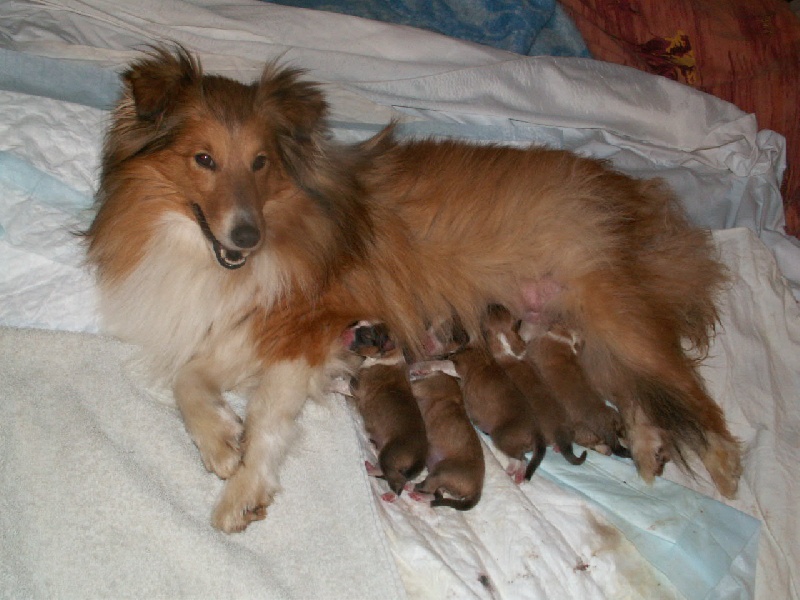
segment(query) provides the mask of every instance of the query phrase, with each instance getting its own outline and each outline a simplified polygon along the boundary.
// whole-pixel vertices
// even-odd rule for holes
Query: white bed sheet
[[[724,325],[703,372],[747,450],[741,497],[730,504],[762,522],[755,588],[752,570],[758,535],[751,520],[723,508],[709,483],[669,469],[666,476],[706,494],[700,497],[662,480],[652,489],[638,487],[631,465],[594,455],[587,468],[566,472],[550,459],[533,482],[518,488],[491,468],[484,500],[470,514],[436,513],[403,499],[393,504],[381,500],[381,481],[372,480],[373,497],[346,478],[341,485],[378,509],[362,513],[362,527],[385,540],[396,567],[377,549],[361,575],[384,583],[387,596],[528,598],[798,597],[799,527],[791,509],[797,494],[800,368],[800,317],[789,289],[800,289],[798,245],[784,236],[777,183],[783,168],[783,139],[769,131],[756,131],[754,119],[728,104],[667,81],[627,69],[576,59],[523,58],[434,35],[343,17],[253,3],[208,2],[187,10],[186,3],[48,2],[7,2],[0,6],[0,38],[5,49],[54,61],[77,58],[89,65],[122,66],[143,43],[172,38],[201,54],[207,69],[249,80],[265,60],[281,55],[283,61],[310,68],[314,78],[324,80],[334,103],[335,134],[344,139],[363,138],[393,115],[402,114],[405,134],[438,134],[509,143],[543,143],[606,158],[621,169],[638,176],[663,176],[678,192],[695,222],[718,230],[717,243],[737,280],[723,299]],[[0,99],[0,325],[89,332],[98,331],[91,277],[83,267],[80,243],[70,232],[87,226],[106,111],[74,103],[7,90]],[[0,564],[0,589],[13,597],[28,588],[14,587],[23,565],[7,550]],[[193,566],[169,564],[155,578],[186,577],[209,572],[201,559]],[[700,554],[709,564],[670,572],[667,556],[692,562]],[[738,522],[730,537],[713,539],[721,527],[701,514]],[[6,358],[26,337],[4,331]],[[55,576],[69,573],[55,568],[51,591],[67,596],[72,590]],[[93,566],[100,574],[114,567],[97,554]],[[3,489],[14,480],[4,451]],[[277,597],[300,597],[300,588],[278,588]],[[41,370],[18,367],[16,378],[31,378]],[[712,562],[713,549],[730,548],[732,555]],[[4,386],[3,408],[20,400]],[[173,530],[181,544],[186,542],[180,516]],[[137,595],[123,577],[116,592]],[[0,441],[13,444],[8,419]],[[114,529],[100,530],[99,541],[107,544]],[[69,81],[51,96],[70,95]],[[3,514],[19,515],[20,508],[11,503]],[[339,432],[345,445],[355,430]],[[67,526],[60,535],[81,537]],[[361,435],[362,454],[370,451]]]

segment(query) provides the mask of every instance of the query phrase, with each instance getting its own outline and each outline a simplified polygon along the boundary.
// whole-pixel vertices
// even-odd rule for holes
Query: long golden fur
[[[234,532],[263,517],[279,488],[278,469],[293,436],[294,422],[308,396],[320,394],[339,347],[337,338],[347,325],[360,319],[383,320],[412,352],[420,349],[427,325],[458,315],[474,339],[478,339],[480,316],[487,304],[499,303],[538,325],[558,321],[577,331],[585,342],[580,361],[593,387],[618,405],[628,428],[649,427],[665,432],[676,453],[697,452],[722,494],[734,495],[740,471],[739,448],[681,343],[687,341],[703,352],[717,316],[713,297],[724,278],[707,233],[689,226],[675,200],[659,182],[630,179],[595,161],[557,150],[480,147],[454,141],[397,142],[390,128],[371,140],[348,148],[332,143],[325,123],[326,103],[318,87],[301,79],[301,72],[268,65],[259,81],[249,85],[206,74],[186,51],[159,48],[134,64],[123,74],[124,93],[114,113],[104,151],[97,216],[88,233],[90,263],[96,267],[103,316],[110,331],[143,347],[157,374],[171,384],[187,428],[207,468],[228,481],[211,518],[216,528]],[[222,399],[222,390],[241,388],[250,396],[244,424]],[[644,477],[653,477],[646,444],[631,450]]]

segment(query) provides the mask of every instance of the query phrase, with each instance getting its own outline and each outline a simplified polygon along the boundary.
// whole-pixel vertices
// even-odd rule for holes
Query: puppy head
[[[484,314],[481,324],[485,340],[496,358],[500,356],[510,356],[521,357],[525,351],[525,344],[519,334],[521,323],[505,306],[493,304],[488,306]]]
[[[363,357],[376,357],[383,356],[396,350],[396,346],[390,335],[388,328],[384,323],[375,323],[359,322],[346,330],[341,337],[342,341],[349,350]]]
[[[425,336],[423,339],[423,351],[426,358],[445,357],[457,352],[465,347],[470,342],[469,335],[463,325],[460,318],[454,314],[451,318],[438,320],[427,327]]]

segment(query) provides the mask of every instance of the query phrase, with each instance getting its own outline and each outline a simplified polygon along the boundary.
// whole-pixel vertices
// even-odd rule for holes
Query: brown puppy
[[[523,360],[526,345],[517,332],[517,321],[504,306],[490,304],[482,321],[485,338],[494,359],[528,401],[543,433],[548,443],[555,444],[569,463],[579,465],[585,461],[586,451],[579,457],[575,456],[572,447],[574,439],[574,428],[566,410],[559,400],[554,396],[534,366]]]
[[[485,465],[481,442],[465,410],[459,385],[455,378],[438,371],[412,383],[412,389],[421,410],[427,431],[429,448],[427,462],[428,473],[426,478],[415,487],[417,491],[434,495],[431,506],[446,506],[462,510],[468,510],[474,507],[481,497],[485,472]]]
[[[505,470],[518,483],[525,479],[529,479],[544,457],[546,449],[546,440],[538,425],[531,405],[527,399],[490,355],[482,348],[468,347],[454,354],[450,357],[460,378],[466,412],[478,428],[490,436],[495,446],[511,459]],[[526,464],[525,456],[527,452],[534,452],[530,462]]]
[[[583,343],[563,324],[554,324],[547,332],[531,341],[526,351],[526,360],[533,361],[550,389],[564,406],[575,428],[575,441],[584,446],[593,448],[600,452],[630,458],[630,453],[620,442],[619,435],[623,428],[623,423],[619,412],[607,404],[589,384],[578,361],[579,353]]]
[[[380,473],[374,473],[385,478],[393,492],[399,495],[407,481],[420,473],[425,465],[428,452],[428,446],[423,419],[413,395],[406,371],[407,366],[401,350],[390,341],[384,325],[371,326],[356,327],[350,348],[366,359],[351,381],[351,392],[371,441],[377,449]]]
[[[469,337],[460,320],[456,314],[444,319],[440,319],[428,326],[425,336],[423,337],[422,352],[425,358],[441,358],[446,357],[463,348],[470,342]]]

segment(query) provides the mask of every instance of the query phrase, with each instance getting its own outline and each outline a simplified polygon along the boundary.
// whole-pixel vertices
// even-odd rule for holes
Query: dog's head
[[[138,161],[137,177],[145,167],[161,185],[150,193],[162,203],[170,201],[173,209],[193,218],[208,241],[219,264],[231,270],[245,265],[248,255],[266,243],[271,228],[264,208],[271,198],[293,184],[323,210],[344,221],[348,210],[332,210],[325,204],[339,201],[315,184],[327,137],[325,118],[328,106],[316,85],[300,80],[301,71],[267,64],[259,81],[248,85],[222,76],[204,74],[197,60],[184,49],[156,47],[123,74],[124,94],[114,114],[114,121],[106,142],[103,165],[103,186],[111,174],[119,175],[130,161]]]

